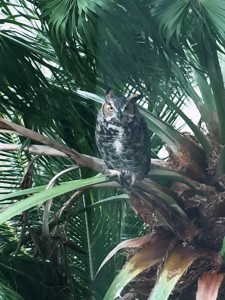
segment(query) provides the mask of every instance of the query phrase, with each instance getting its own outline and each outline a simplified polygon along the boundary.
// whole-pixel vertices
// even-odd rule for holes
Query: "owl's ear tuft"
[[[113,98],[114,94],[113,90],[110,88],[109,87],[106,91],[105,101],[107,101],[107,99]]]
[[[110,94],[111,93],[113,93],[113,91],[111,87],[107,87],[105,90],[105,94],[106,96]]]
[[[143,97],[143,95],[141,94],[133,94],[135,95],[131,95],[128,99],[130,100],[128,101],[135,102]]]

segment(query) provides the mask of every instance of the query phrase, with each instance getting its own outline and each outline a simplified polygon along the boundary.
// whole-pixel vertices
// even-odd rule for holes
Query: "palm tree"
[[[173,289],[172,299],[195,299],[201,299],[211,292],[210,299],[216,299],[223,278],[224,196],[224,144],[225,140],[223,62],[225,4],[221,1],[156,1],[152,0],[126,1],[101,0],[95,1],[62,0],[36,1],[21,0],[10,3],[2,0],[3,27],[0,33],[1,45],[0,56],[1,118],[0,127],[5,133],[1,135],[2,148],[1,159],[4,163],[1,170],[1,186],[4,193],[1,198],[1,213],[2,231],[10,243],[2,241],[3,265],[2,270],[2,290],[11,289],[14,299],[29,299],[31,293],[24,283],[27,279],[37,299],[50,299],[71,298],[85,299],[88,293],[94,299],[114,299],[123,288],[124,299],[167,299]],[[151,131],[152,152],[153,160],[149,177],[141,182],[129,195],[131,206],[139,215],[134,215],[125,201],[128,196],[121,191],[116,183],[107,181],[104,175],[91,177],[103,169],[103,162],[98,159],[93,134],[98,104],[102,100],[96,94],[103,95],[103,89],[109,85],[126,94],[138,91],[143,93],[148,104],[148,110],[142,109]],[[181,110],[191,97],[201,116],[198,126]],[[124,248],[132,249],[125,265],[115,278],[116,271],[124,261],[120,255],[113,264],[108,260],[119,250]],[[192,134],[182,134],[172,127],[179,115],[191,129]],[[169,157],[167,161],[158,160],[157,154],[164,141],[168,146]],[[121,240],[126,240],[113,249],[101,266],[107,264],[107,268],[96,273],[106,254]],[[47,201],[42,210],[31,209]],[[36,264],[39,271],[35,277],[32,271]],[[75,161],[78,165],[74,165],[72,173],[71,164]],[[8,129],[18,134],[8,134]],[[138,238],[127,240],[135,234]],[[15,292],[19,282],[22,286]],[[29,162],[26,171],[23,167]],[[60,185],[52,187],[58,181]]]

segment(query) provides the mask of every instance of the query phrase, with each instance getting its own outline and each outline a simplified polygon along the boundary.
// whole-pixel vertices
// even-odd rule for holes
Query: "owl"
[[[150,141],[146,123],[139,111],[136,101],[142,97],[141,95],[134,95],[128,98],[124,97],[114,97],[111,90],[106,96],[103,104],[98,114],[95,133],[96,143],[100,153],[108,169],[116,170],[121,184],[125,185],[125,183],[131,186],[137,181],[143,179],[149,171],[151,158],[150,153]]]

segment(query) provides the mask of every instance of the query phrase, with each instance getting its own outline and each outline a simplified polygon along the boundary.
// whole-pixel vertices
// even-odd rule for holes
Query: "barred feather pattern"
[[[135,180],[140,180],[144,178],[149,171],[151,158],[150,153],[150,141],[146,122],[138,110],[138,105],[133,101],[124,97],[106,98],[106,99],[106,100],[98,114],[95,133],[96,139],[96,143],[100,153],[108,168],[117,170],[131,175],[135,177]],[[107,107],[111,109],[107,112]]]

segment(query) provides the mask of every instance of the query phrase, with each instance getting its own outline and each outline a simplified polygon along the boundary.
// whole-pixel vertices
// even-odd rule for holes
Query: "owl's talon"
[[[103,174],[107,175],[109,171],[109,168],[107,166],[103,166],[102,174]]]
[[[113,177],[116,176],[118,177],[120,173],[118,170],[114,170],[110,169],[109,172],[109,176]]]
[[[103,171],[101,172],[107,176],[108,179],[109,177],[109,179],[113,177],[119,177],[120,172],[116,170],[112,169],[107,168],[109,167],[104,167]]]
[[[121,175],[125,177],[130,177],[131,175],[130,171],[126,169],[125,169],[121,171]]]
[[[121,171],[119,176],[118,177],[120,184],[124,186],[129,189],[133,189],[132,188],[136,180],[135,174],[132,174],[129,170],[125,169]]]
[[[135,175],[130,172],[129,170],[125,169],[121,171],[116,170],[112,169],[109,169],[109,168],[105,166],[102,172],[102,173],[107,175],[108,179],[110,179],[113,177],[117,177],[120,184],[125,187],[129,189],[134,185],[135,179]]]

